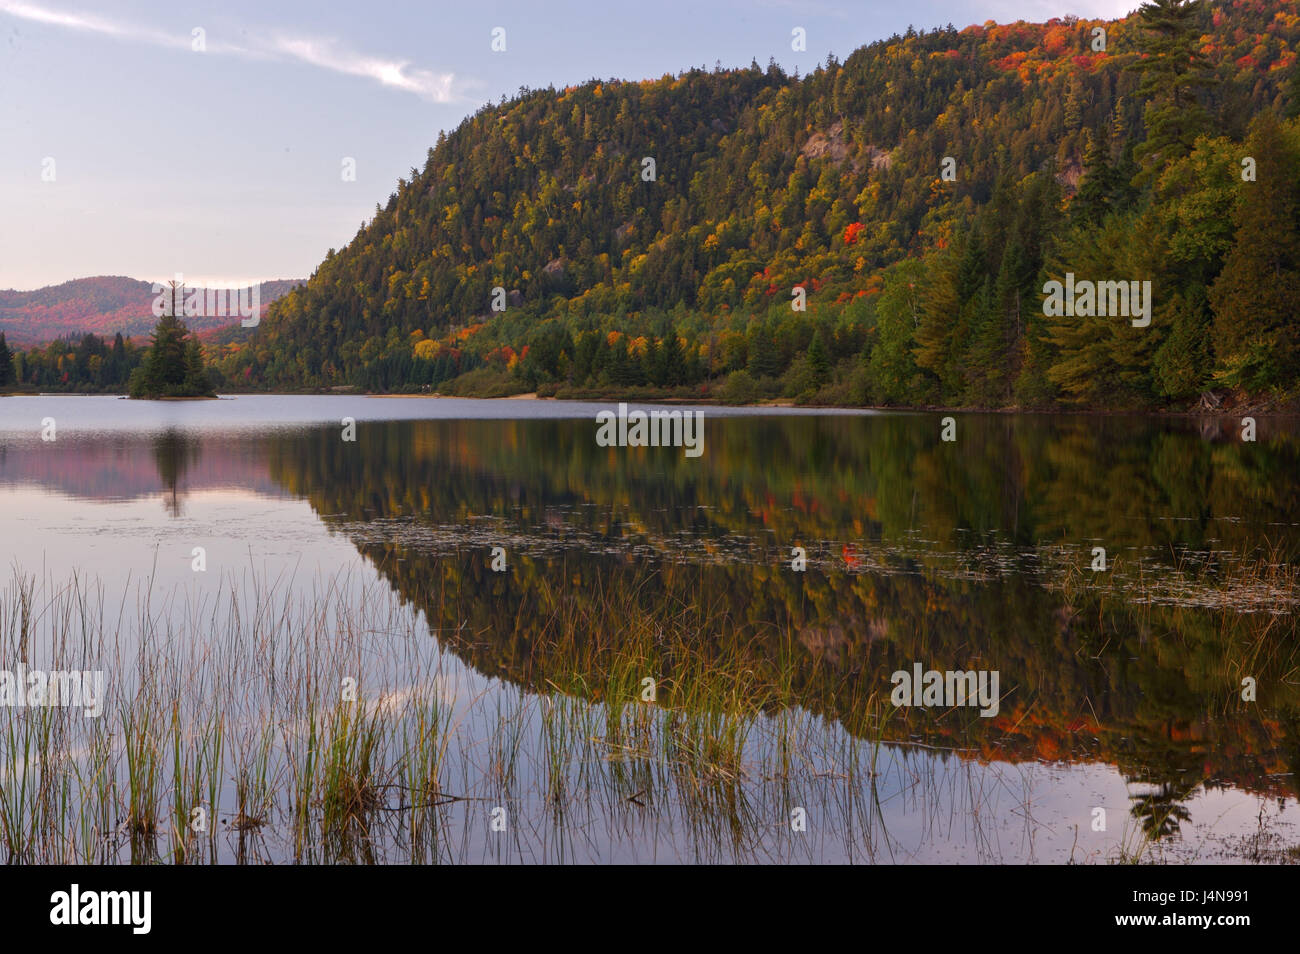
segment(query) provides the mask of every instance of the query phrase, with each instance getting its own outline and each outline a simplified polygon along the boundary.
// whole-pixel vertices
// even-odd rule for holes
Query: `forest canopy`
[[[1156,0],[1122,21],[1057,20],[912,30],[827,61],[805,76],[787,75],[775,64],[534,90],[485,106],[439,140],[342,250],[330,250],[310,280],[274,303],[256,330],[210,343],[207,355],[223,385],[252,389],[357,388],[492,395],[531,390],[559,395],[641,393],[745,402],[779,395],[806,402],[1001,407],[1181,408],[1230,397],[1294,395],[1300,370],[1300,101],[1300,10],[1294,0]],[[1098,283],[1151,283],[1150,320],[1144,327],[1108,313],[1045,314],[1045,286],[1068,275]]]

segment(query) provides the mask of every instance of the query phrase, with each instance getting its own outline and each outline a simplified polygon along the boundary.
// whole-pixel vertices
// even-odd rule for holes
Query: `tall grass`
[[[10,665],[105,672],[101,718],[74,707],[0,707],[0,840],[9,863],[111,863],[556,861],[661,858],[707,861],[907,860],[920,850],[895,829],[920,826],[925,838],[961,840],[978,859],[1002,860],[1006,819],[1031,799],[1005,780],[1017,770],[913,749],[885,690],[862,678],[828,682],[835,705],[810,709],[798,689],[795,634],[778,633],[776,659],[757,667],[745,639],[752,631],[703,598],[646,611],[635,589],[603,582],[597,599],[575,601],[544,591],[541,649],[567,666],[527,672],[523,685],[478,674],[433,637],[423,616],[382,586],[345,576],[322,580],[229,578],[213,592],[157,593],[147,583],[111,604],[101,589],[77,579],[61,585],[17,575],[0,594],[0,652]],[[493,832],[488,821],[493,808],[506,808],[507,829]],[[801,832],[790,821],[801,812],[810,822]]]

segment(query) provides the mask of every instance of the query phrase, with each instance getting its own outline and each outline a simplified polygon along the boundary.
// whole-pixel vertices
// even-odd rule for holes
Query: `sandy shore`
[[[365,394],[359,396],[378,399],[404,399],[411,398],[434,399],[460,399],[483,400],[540,400],[536,392],[493,398],[460,398],[450,395],[416,393],[412,394]]]

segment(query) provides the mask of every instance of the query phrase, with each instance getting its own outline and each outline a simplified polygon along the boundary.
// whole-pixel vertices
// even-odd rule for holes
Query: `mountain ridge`
[[[34,346],[59,338],[90,333],[109,338],[119,332],[128,337],[147,335],[157,323],[151,308],[155,297],[153,283],[127,276],[89,276],[29,290],[0,289],[0,328],[10,345]],[[306,280],[302,279],[278,279],[260,283],[261,316],[271,302]],[[240,323],[238,317],[194,317],[186,319],[192,331],[206,333]],[[191,291],[206,289],[196,285]]]

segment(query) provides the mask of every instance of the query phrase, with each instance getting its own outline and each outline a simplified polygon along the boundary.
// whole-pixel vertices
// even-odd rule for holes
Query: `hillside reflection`
[[[1131,796],[1131,813],[1149,836],[1173,836],[1190,818],[1185,805],[1201,790],[1225,787],[1290,798],[1300,769],[1300,695],[1294,566],[1300,553],[1300,444],[1293,429],[1272,423],[1254,444],[1241,443],[1233,423],[1134,418],[963,416],[960,442],[944,445],[930,415],[709,420],[704,457],[691,460],[675,449],[600,449],[591,422],[559,420],[362,422],[355,442],[342,441],[337,426],[221,437],[169,432],[157,437],[8,446],[0,457],[0,483],[30,483],[94,501],[160,495],[171,518],[181,514],[186,493],[213,488],[306,499],[330,532],[343,534],[407,603],[423,611],[442,644],[480,672],[535,689],[601,699],[630,632],[689,632],[655,646],[655,674],[670,705],[681,658],[712,657],[781,690],[765,706],[800,706],[865,738],[936,747],[968,760],[1105,761],[1144,790]],[[917,664],[938,670],[997,669],[1003,697],[996,718],[980,718],[974,709],[890,709],[890,673]],[[582,639],[559,643],[551,636],[558,613],[585,621]],[[1109,569],[1090,572],[1093,547],[1105,547]],[[807,571],[790,569],[795,546],[807,551]],[[492,547],[505,550],[505,572],[490,569]],[[1247,676],[1258,686],[1255,701],[1241,698]]]
[[[981,719],[970,710],[902,710],[887,722],[885,738],[939,746],[982,759],[1103,760],[1156,789],[1134,798],[1133,814],[1150,834],[1172,834],[1188,816],[1180,805],[1200,787],[1234,786],[1281,796],[1294,794],[1300,758],[1300,687],[1285,678],[1296,662],[1295,581],[1278,562],[1293,563],[1299,542],[1294,515],[1300,457],[1294,437],[1282,433],[1258,448],[1232,442],[1233,433],[1140,419],[970,419],[965,447],[944,446],[923,416],[867,419],[729,421],[709,433],[709,453],[696,462],[666,451],[601,450],[581,423],[441,422],[371,425],[352,446],[326,430],[278,442],[270,456],[274,478],[342,530],[406,600],[422,608],[446,644],[478,670],[536,688],[604,685],[600,663],[617,647],[626,619],[696,614],[702,622],[691,650],[743,646],[751,670],[787,688],[786,704],[803,706],[862,734],[872,731],[870,707],[889,692],[889,674],[921,661],[929,669],[999,669],[1004,698],[997,718]],[[583,645],[556,647],[545,636],[558,607],[576,608],[596,621]],[[1107,575],[1088,574],[1091,547],[1100,544],[1113,556]],[[510,553],[507,573],[491,572],[488,551],[498,544]],[[790,546],[808,551],[808,571],[790,571]],[[1258,700],[1243,702],[1238,689],[1246,674],[1258,683]]]

